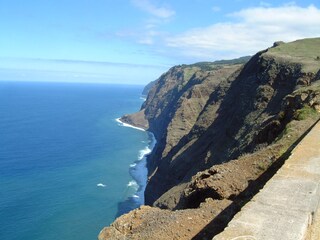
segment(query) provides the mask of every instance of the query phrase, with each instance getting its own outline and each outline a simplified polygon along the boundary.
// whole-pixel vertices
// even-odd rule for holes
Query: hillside
[[[155,207],[143,207],[119,218],[112,225],[101,232],[100,239],[120,239],[124,236],[134,239],[168,239],[168,235],[174,239],[200,239],[213,236],[221,230],[235,213],[250,199],[281,165],[292,148],[312,124],[319,118],[320,102],[320,38],[299,40],[289,43],[275,43],[273,47],[262,51],[253,56],[246,64],[225,62],[207,63],[175,66],[159,78],[149,92],[148,96],[139,113],[124,116],[122,120],[152,131],[157,139],[157,145],[148,159],[149,179],[145,194],[147,204]]]

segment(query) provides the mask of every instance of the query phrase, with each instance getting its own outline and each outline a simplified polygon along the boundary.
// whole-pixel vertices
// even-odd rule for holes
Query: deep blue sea
[[[152,144],[152,136],[146,132],[123,126],[115,120],[124,114],[138,111],[143,101],[140,97],[143,86],[106,85],[101,84],[34,83],[28,82],[0,82],[0,239],[11,240],[75,240],[87,240],[96,239],[101,229],[112,222],[116,216],[138,206],[143,202],[143,187],[139,189],[137,182],[143,185],[146,173],[143,153],[149,152]],[[139,177],[134,182],[132,175]]]

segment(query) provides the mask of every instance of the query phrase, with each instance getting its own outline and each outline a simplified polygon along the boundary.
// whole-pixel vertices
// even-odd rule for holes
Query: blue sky
[[[320,36],[320,13],[320,0],[307,0],[291,2],[287,1],[253,1],[239,0],[227,1],[205,0],[103,0],[31,0],[0,0],[0,27],[1,31],[0,46],[0,80],[64,81],[145,84],[154,79],[173,65],[201,61],[211,61],[219,59],[228,59],[253,54],[259,50],[269,47],[276,40],[290,41],[300,38]]]

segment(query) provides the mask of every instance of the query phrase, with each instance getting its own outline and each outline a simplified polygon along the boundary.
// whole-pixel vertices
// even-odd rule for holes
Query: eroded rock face
[[[144,106],[151,131],[160,132],[157,136],[159,144],[157,149],[149,159],[150,179],[145,192],[147,204],[152,204],[162,195],[171,189],[177,194],[177,186],[190,181],[197,172],[207,169],[214,165],[234,159],[245,153],[254,151],[257,146],[270,144],[279,136],[286,126],[295,116],[295,112],[308,103],[314,110],[319,106],[316,92],[301,94],[302,98],[307,94],[306,100],[301,100],[301,104],[296,103],[292,107],[288,102],[291,94],[297,89],[304,89],[317,81],[319,77],[319,65],[314,56],[306,54],[303,59],[300,54],[291,53],[291,48],[298,52],[299,47],[309,43],[309,41],[298,42],[283,44],[258,53],[243,67],[236,65],[217,66],[215,71],[208,73],[202,70],[196,73],[185,83],[184,77],[188,68],[171,69],[157,84]],[[316,49],[320,42],[317,38],[311,45]],[[170,97],[166,99],[166,92],[171,92]],[[188,98],[190,92],[194,93],[193,97]],[[152,114],[148,117],[149,111],[157,114]],[[196,96],[204,96],[200,100]],[[190,111],[190,116],[184,113]],[[184,88],[180,86],[193,86]],[[197,84],[192,85],[196,80]]]
[[[252,195],[259,190],[261,174],[266,173],[265,171],[281,157],[281,149],[287,149],[297,138],[301,133],[306,131],[314,122],[311,118],[306,121],[300,121],[294,124],[296,130],[285,136],[288,141],[284,141],[274,144],[250,154],[246,154],[238,159],[214,166],[195,175],[190,182],[176,186],[158,199],[155,204],[163,204],[162,208],[183,209],[174,211],[147,206],[143,206],[120,217],[110,226],[103,229],[99,236],[99,240],[116,239],[148,239],[152,240],[171,239],[212,239],[212,237],[221,232],[226,225]],[[173,193],[176,187],[178,194]],[[170,197],[165,195],[170,193]]]
[[[128,124],[141,128],[147,130],[149,128],[149,124],[145,116],[144,110],[142,110],[136,113],[125,115],[120,118],[121,121]]]
[[[233,77],[233,74],[237,74],[243,65],[231,65],[217,66],[213,65],[207,72],[197,67],[183,67],[179,66],[172,69],[166,74],[159,79],[155,87],[151,91],[144,105],[146,116],[149,122],[150,130],[155,133],[158,142],[157,147],[149,158],[148,165],[149,173],[152,175],[150,183],[155,180],[161,171],[166,171],[170,168],[186,173],[187,171],[183,165],[179,163],[179,166],[175,166],[173,153],[177,153],[186,142],[187,136],[192,131],[202,112],[207,108],[210,97],[216,102],[213,107],[218,106],[225,93],[225,90],[229,84],[228,78]],[[164,184],[164,187],[160,184],[153,190],[152,194],[146,193],[147,203],[151,203],[163,193],[164,189],[168,187],[168,182],[172,182],[171,186],[175,185],[177,181],[169,178],[174,175],[170,174],[159,182]],[[203,125],[210,123],[210,119],[216,117],[213,115],[201,119]],[[156,188],[160,193],[153,192]],[[182,180],[180,175],[177,180]]]
[[[189,209],[177,211],[162,210],[154,207],[144,206],[120,217],[109,227],[103,229],[99,236],[99,240],[123,239],[138,240],[144,239],[153,240],[165,240],[169,239],[184,240],[189,240],[199,236],[199,239],[204,239],[205,233],[200,231],[204,228],[211,222],[213,216],[216,216],[232,202],[227,200],[219,201],[208,199],[197,209]],[[219,227],[218,225],[216,231],[218,231]]]
[[[233,215],[250,197],[285,158],[297,141],[319,117],[320,103],[320,63],[316,58],[319,54],[320,38],[297,41],[287,44],[276,44],[271,48],[258,53],[246,64],[210,63],[177,66],[172,68],[158,79],[149,94],[139,113],[126,116],[123,120],[135,125],[139,124],[153,132],[158,144],[148,159],[149,181],[145,193],[146,203],[155,207],[142,207],[119,218],[109,227],[101,232],[99,239],[204,239],[218,233]]]

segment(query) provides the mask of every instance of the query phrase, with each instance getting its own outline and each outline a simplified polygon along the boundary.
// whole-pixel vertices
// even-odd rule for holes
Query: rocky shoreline
[[[121,122],[134,126],[138,128],[141,128],[145,130],[148,130],[149,126],[148,122],[145,117],[144,111],[142,109],[142,111],[135,113],[122,116],[120,119]]]
[[[281,166],[293,148],[310,127],[318,120],[320,107],[320,63],[317,59],[319,52],[320,38],[301,40],[285,44],[279,42],[272,47],[258,53],[247,62],[230,61],[175,66],[159,78],[150,90],[147,98],[138,113],[126,115],[120,120],[155,133],[157,144],[147,160],[148,176],[148,184],[145,192],[146,204],[151,206],[144,206],[120,217],[109,227],[103,229],[99,236],[99,240],[108,239],[210,239],[221,231],[235,214],[265,183]]]

